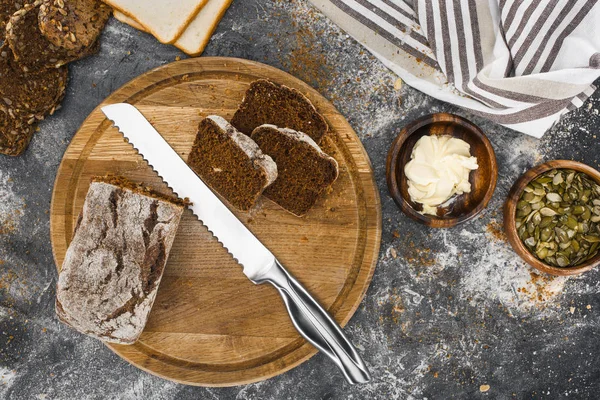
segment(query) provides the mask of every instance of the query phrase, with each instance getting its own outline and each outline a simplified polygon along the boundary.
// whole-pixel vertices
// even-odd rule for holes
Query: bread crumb
[[[575,311],[575,307],[570,307],[569,312],[570,310],[570,312],[572,315]]]
[[[490,390],[490,385],[484,384],[486,385],[481,385],[479,389],[480,389],[480,392],[484,393]]]
[[[176,56],[175,59],[175,61],[180,61],[181,59],[181,57],[180,56]]]
[[[586,309],[590,310],[592,307],[592,306],[588,304],[586,307]]]
[[[397,257],[397,250],[396,252],[395,248],[391,248],[390,251],[391,254],[394,259],[398,258]]]
[[[402,87],[402,83],[403,83],[401,78],[398,78],[394,83],[394,89],[396,90],[400,90]]]

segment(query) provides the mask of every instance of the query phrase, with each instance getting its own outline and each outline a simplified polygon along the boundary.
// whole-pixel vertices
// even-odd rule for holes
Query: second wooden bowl
[[[471,219],[481,212],[487,205],[495,190],[497,178],[497,167],[495,153],[489,140],[479,128],[468,120],[456,115],[445,113],[439,113],[426,116],[409,124],[402,130],[393,143],[388,153],[386,171],[388,188],[393,199],[407,216],[430,227],[441,228],[451,227]],[[408,192],[408,183],[404,171],[405,164],[410,160],[413,148],[417,141],[424,135],[448,135],[469,142],[471,155],[477,158],[479,168],[470,174],[471,192],[459,196],[446,207],[439,207],[437,215],[427,215],[421,214],[422,206],[412,201]]]
[[[525,246],[519,237],[516,226],[516,212],[517,204],[525,187],[534,179],[545,172],[555,169],[570,169],[582,172],[586,174],[600,185],[600,172],[589,166],[579,162],[567,160],[553,160],[537,166],[529,170],[518,179],[511,189],[504,205],[504,229],[509,242],[517,254],[531,266],[543,272],[553,275],[560,276],[577,275],[590,270],[600,264],[600,253],[593,258],[581,264],[571,267],[555,267],[547,264],[541,261],[532,254]]]

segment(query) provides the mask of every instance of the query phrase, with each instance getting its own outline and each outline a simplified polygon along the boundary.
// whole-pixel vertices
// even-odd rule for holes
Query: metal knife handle
[[[260,278],[252,280],[256,283],[269,282],[278,290],[283,299],[293,324],[303,337],[333,360],[343,373],[349,383],[364,383],[370,381],[370,375],[364,362],[354,347],[345,335],[339,326],[295,278],[276,260],[274,266]]]

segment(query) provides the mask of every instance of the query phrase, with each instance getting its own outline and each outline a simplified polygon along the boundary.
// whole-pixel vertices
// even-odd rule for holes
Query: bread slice
[[[92,44],[77,51],[66,49],[55,45],[46,38],[41,32],[38,19],[39,11],[42,1],[36,0],[34,3],[26,5],[12,16],[7,24],[6,31],[6,40],[13,52],[14,58],[23,71],[29,72],[52,68],[57,68],[70,62],[80,59],[89,55],[95,53],[99,50],[99,42],[97,41]]]
[[[217,26],[233,0],[209,0],[205,6],[203,7],[195,18],[174,44],[179,49],[192,56],[198,56],[203,52]]]
[[[5,108],[0,107],[0,154],[12,156],[17,156],[23,153],[27,147],[34,133],[35,127],[35,122],[30,120],[31,124],[25,118],[17,116],[11,116]]]
[[[102,31],[112,11],[110,7],[98,0],[43,0],[38,17],[39,27],[44,36],[52,43],[56,46],[73,51],[79,51],[93,45]]]
[[[184,207],[183,201],[161,195],[117,177],[94,178],[90,186],[70,244],[67,250],[58,279],[56,298],[56,313],[62,321],[81,332],[104,341],[130,345],[138,339],[145,325],[156,295]]]
[[[239,132],[224,119],[218,116],[209,116],[200,122],[197,135],[188,159],[188,165],[201,177],[203,181],[235,207],[241,210],[246,211],[252,208],[261,194],[277,177],[277,166],[270,157],[264,154],[257,145],[247,136]]]
[[[331,185],[338,177],[338,165],[335,159],[325,154],[315,142],[306,134],[286,128],[280,128],[276,126],[267,124],[256,128],[252,134],[252,138],[259,146],[264,153],[272,157],[278,168],[278,176],[274,183],[265,190],[264,195],[290,212],[298,216],[303,216],[311,209],[323,191]]]
[[[192,56],[198,56],[203,52],[219,22],[232,2],[232,0],[209,0],[174,44],[179,49]],[[144,27],[135,20],[116,10],[114,14],[116,19],[133,27],[142,31],[146,31]]]
[[[247,135],[251,135],[254,129],[263,124],[270,124],[302,132],[311,137],[316,143],[320,143],[321,138],[328,132],[328,126],[325,120],[317,111],[308,98],[297,90],[265,80],[259,80],[252,82],[244,97],[242,102],[231,121],[236,128]]]
[[[144,0],[105,0],[105,2],[127,16],[135,20],[162,43],[169,44],[174,43],[187,27],[205,4],[208,0],[167,0],[148,2]]]
[[[40,120],[47,114],[52,114],[60,103],[65,93],[68,77],[67,67],[54,68],[36,72],[27,73],[22,70],[15,61],[11,50],[5,42],[0,48],[0,103],[12,117],[19,117],[28,120],[32,118]]]
[[[12,15],[21,8],[25,3],[13,0],[0,0],[0,31],[4,31],[6,24],[9,20]]]
[[[134,28],[144,32],[147,32],[145,28],[138,22],[134,19],[129,17],[121,12],[117,10],[113,10],[113,16],[119,21],[129,25]]]

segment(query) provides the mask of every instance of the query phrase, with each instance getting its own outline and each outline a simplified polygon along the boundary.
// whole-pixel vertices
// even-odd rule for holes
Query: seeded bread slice
[[[16,0],[0,0],[0,30],[4,30],[8,21],[13,14],[23,6],[24,1],[20,0],[14,1]]]
[[[42,0],[36,0],[34,3],[26,5],[15,13],[10,19],[6,28],[6,40],[13,52],[14,57],[21,69],[26,72],[37,71],[50,68],[57,68],[68,63],[98,52],[99,48],[99,41],[95,42],[88,47],[84,47],[77,51],[70,50],[57,46],[48,40],[41,32],[38,21],[39,10],[42,3]]]
[[[0,103],[12,117],[20,117],[29,120],[33,118],[42,119],[47,114],[52,114],[64,97],[68,76],[68,71],[66,67],[45,70],[34,73],[26,73],[22,71],[14,60],[12,52],[6,43],[0,47]]]
[[[56,298],[56,312],[60,320],[83,333],[104,341],[131,345],[138,339],[146,323],[157,292],[184,207],[182,201],[153,193],[145,188],[131,183],[120,177],[94,178],[90,186],[70,244],[59,275]]]
[[[261,194],[277,177],[277,166],[270,157],[262,152],[256,143],[247,136],[239,132],[223,118],[218,116],[209,116],[200,122],[196,138],[188,159],[188,164],[199,175],[203,181],[235,207],[241,210],[246,211],[252,208]]]
[[[34,133],[35,126],[34,124],[30,124],[22,117],[11,117],[5,108],[0,107],[0,154],[15,156],[21,155],[27,147]]]
[[[308,98],[295,89],[273,83],[267,80],[257,80],[252,83],[246,92],[242,102],[231,121],[236,128],[247,135],[251,135],[254,129],[263,124],[270,124],[303,132],[312,138],[316,143],[320,143],[321,138],[328,132],[328,126],[325,120],[317,111]]]
[[[75,52],[80,51],[93,45],[102,31],[107,21],[111,14],[112,9],[107,5],[98,0],[43,0],[40,9],[38,17],[39,27],[44,36],[54,45]]]
[[[262,125],[253,131],[252,138],[259,146],[264,153],[272,157],[278,167],[278,176],[274,183],[264,191],[264,195],[290,212],[298,216],[303,216],[311,209],[323,191],[331,185],[338,177],[338,165],[335,159],[325,154],[315,142],[306,134],[286,128],[279,128],[273,125]]]

